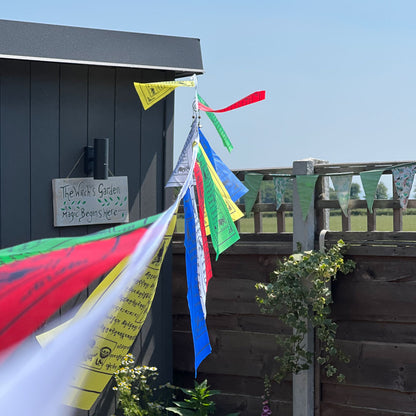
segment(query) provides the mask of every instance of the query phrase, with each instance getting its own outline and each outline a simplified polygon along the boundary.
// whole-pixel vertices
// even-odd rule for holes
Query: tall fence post
[[[314,202],[316,198],[312,198],[311,204],[305,222],[303,219],[297,188],[296,178],[294,182],[293,203],[293,252],[298,250],[299,243],[302,251],[314,249],[314,245],[316,226],[316,216]],[[301,372],[293,376],[293,416],[314,416],[314,386],[315,382],[314,371],[314,365],[311,365],[309,369]],[[310,175],[314,174],[314,165],[327,162],[315,159],[306,159],[293,162],[293,175]],[[308,332],[303,341],[307,351],[314,353],[314,332],[312,326],[308,322]]]

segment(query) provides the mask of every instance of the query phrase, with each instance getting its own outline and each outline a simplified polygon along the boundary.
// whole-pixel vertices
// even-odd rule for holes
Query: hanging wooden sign
[[[105,180],[96,180],[90,177],[78,178],[53,179],[52,184],[53,198],[54,226],[70,226],[100,224],[115,223],[123,223],[129,221],[128,201],[128,185],[126,176],[119,177],[111,177]]]

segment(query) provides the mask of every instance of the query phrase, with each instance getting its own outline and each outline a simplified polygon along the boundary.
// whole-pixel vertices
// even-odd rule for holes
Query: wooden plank
[[[31,160],[30,164],[31,174],[31,239],[36,239],[59,236],[59,230],[53,226],[52,207],[52,179],[59,177],[59,65],[54,63],[31,62],[31,88],[30,95],[31,105],[30,109],[31,115],[30,133],[31,137]]]
[[[338,344],[342,351],[350,357],[350,363],[337,363],[337,368],[346,376],[346,382],[350,385],[384,389],[411,393],[416,391],[416,345],[412,344],[381,342],[366,342],[344,341],[338,341]],[[322,379],[323,383],[334,382],[334,380],[326,378],[324,373]]]
[[[322,401],[324,405],[330,403],[343,406],[362,407],[393,412],[415,412],[416,393],[407,393],[395,391],[388,391],[381,389],[368,388],[361,386],[353,386],[342,384],[323,383],[322,388]]]
[[[373,212],[369,212],[371,211],[367,210],[367,229],[370,233],[371,232],[376,230],[376,218],[377,220],[376,213],[376,208],[373,208]]]
[[[414,416],[414,412],[401,412],[386,410],[382,410],[375,408],[356,407],[350,406],[344,406],[333,404],[326,404],[322,405],[321,416]]]
[[[277,211],[276,216],[277,214],[277,233],[280,234],[286,232],[285,212],[281,211]]]
[[[140,205],[140,194],[141,174],[140,163],[141,119],[143,110],[138,96],[133,86],[133,81],[140,81],[140,77],[141,71],[127,68],[116,68],[115,114],[115,123],[114,138],[115,142],[114,169],[114,175],[128,176],[129,182],[129,199],[130,221],[134,221],[141,218]]]
[[[342,229],[343,232],[346,232],[351,230],[351,211],[352,210],[348,209],[347,216],[344,215],[343,211],[341,211]]]
[[[0,121],[0,224],[0,243],[3,248],[30,240],[30,223],[31,219],[30,208],[30,63],[16,60],[1,60]]]
[[[109,176],[113,176],[114,172],[114,159],[115,149],[114,130],[115,108],[115,69],[110,67],[88,66],[88,129],[87,138],[89,146],[94,146],[94,138],[109,138]],[[93,225],[88,227],[88,233],[96,232],[108,227],[108,225]]]
[[[62,64],[60,68],[60,142],[59,146],[60,152],[60,164],[59,177],[64,178],[69,175],[72,177],[85,177],[84,170],[83,157],[84,147],[88,145],[87,134],[88,120],[87,111],[88,109],[87,104],[88,68],[84,66],[68,64]],[[82,235],[87,233],[87,227],[83,226],[77,227],[66,227],[60,228],[60,236],[73,236]]]
[[[416,322],[416,315],[414,305],[414,301],[416,294],[416,286],[410,283],[370,281],[355,281],[350,283],[345,279],[340,279],[334,284],[333,291],[334,300],[333,313],[337,320],[359,320],[393,322]]]

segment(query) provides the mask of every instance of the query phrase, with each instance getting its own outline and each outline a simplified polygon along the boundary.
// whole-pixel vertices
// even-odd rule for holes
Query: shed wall
[[[105,137],[110,138],[110,152],[109,169],[116,176],[128,176],[130,220],[134,221],[162,211],[165,203],[164,185],[168,174],[172,171],[174,94],[172,94],[145,112],[133,87],[133,81],[157,81],[174,79],[174,72],[4,59],[0,59],[0,247],[6,247],[38,238],[82,235],[97,231],[107,226],[80,226],[59,228],[53,227],[52,189],[51,182],[53,178],[85,176],[83,168],[83,146],[92,145],[94,138]],[[162,271],[154,303],[147,320],[133,348],[133,352],[144,363],[150,363],[158,367],[164,380],[170,380],[171,373],[170,296],[170,260],[168,255]],[[85,415],[105,415],[114,413],[113,394],[98,404],[101,409],[78,413]],[[84,300],[94,287],[92,286],[62,308],[58,315]]]

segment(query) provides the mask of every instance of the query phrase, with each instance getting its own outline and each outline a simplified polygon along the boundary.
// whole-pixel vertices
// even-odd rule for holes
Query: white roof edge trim
[[[59,58],[50,58],[40,57],[21,55],[14,55],[0,54],[0,58],[22,60],[40,61],[45,62],[65,63],[103,66],[122,67],[144,69],[152,69],[187,72],[198,73],[200,74],[205,72],[204,70],[200,69],[177,67],[170,67],[151,65],[130,64],[126,63],[116,63],[101,61],[96,61],[78,60]]]

